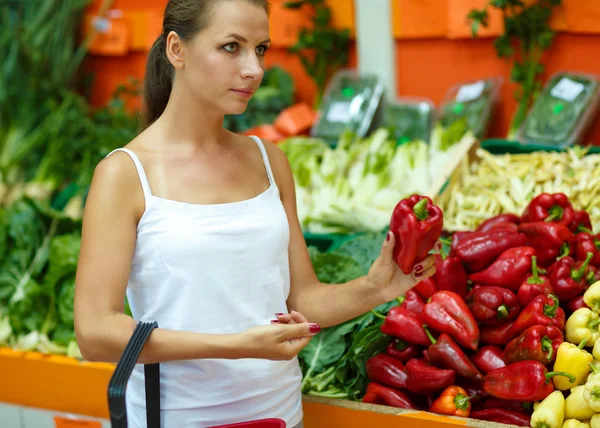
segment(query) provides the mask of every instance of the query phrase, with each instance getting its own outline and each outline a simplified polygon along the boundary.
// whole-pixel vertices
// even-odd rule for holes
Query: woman
[[[403,275],[393,262],[394,235],[390,233],[368,275],[345,284],[321,284],[315,277],[296,213],[294,183],[286,157],[274,144],[230,133],[222,127],[225,114],[241,114],[263,77],[264,57],[269,47],[268,4],[266,0],[170,0],[165,11],[162,33],[152,48],[148,60],[144,92],[145,130],[124,148],[113,152],[97,165],[85,209],[75,302],[75,323],[79,346],[86,360],[117,362],[139,320],[159,322],[143,351],[139,363],[161,362],[161,421],[164,428],[201,427],[274,417],[285,420],[289,427],[302,425],[301,380],[297,354],[321,328],[344,322],[400,295],[434,272],[432,257],[415,267],[415,275]],[[136,367],[127,390],[129,427],[145,426],[143,367]],[[131,306],[133,319],[122,312],[125,293]]]

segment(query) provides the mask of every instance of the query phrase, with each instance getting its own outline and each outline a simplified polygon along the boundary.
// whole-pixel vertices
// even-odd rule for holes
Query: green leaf
[[[354,327],[353,323],[348,322],[337,326],[324,329],[318,334],[312,338],[308,345],[300,352],[299,357],[304,360],[307,365],[310,372],[314,371],[319,372],[329,365],[336,361],[343,356],[346,350],[346,344],[345,335],[352,331]]]
[[[512,47],[510,39],[506,36],[500,36],[494,40],[494,46],[496,50],[499,57],[511,57],[514,53],[514,48]]]
[[[299,9],[307,2],[305,1],[290,1],[284,3],[284,7],[290,9]]]
[[[553,31],[549,30],[540,33],[538,37],[538,43],[541,47],[542,49],[546,49],[550,47],[554,38],[555,34]]]

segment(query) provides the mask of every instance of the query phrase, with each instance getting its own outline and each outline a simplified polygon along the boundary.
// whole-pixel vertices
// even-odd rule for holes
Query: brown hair
[[[164,111],[168,102],[172,88],[174,74],[174,70],[166,55],[166,39],[171,30],[184,40],[190,40],[193,36],[207,27],[210,9],[215,3],[222,0],[169,0],[164,13],[162,33],[154,43],[149,52],[144,78],[143,91],[142,130],[154,122]],[[243,0],[249,3],[263,7],[268,14],[270,10],[270,5],[268,0]]]

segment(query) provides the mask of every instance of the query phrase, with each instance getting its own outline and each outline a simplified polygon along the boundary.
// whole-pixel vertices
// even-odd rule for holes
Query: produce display
[[[429,100],[411,99],[402,98],[385,103],[383,115],[383,126],[389,129],[399,143],[416,140],[423,141],[429,141],[431,131],[435,117],[435,107]]]
[[[542,144],[559,147],[570,146],[581,143],[581,138],[587,129],[600,101],[600,81],[595,77],[576,73],[562,72],[556,74],[550,78],[545,88],[537,98],[531,110],[524,123],[520,138],[529,143]]]
[[[587,153],[589,149],[575,147],[559,152],[551,152],[539,151],[531,153],[494,155],[480,148],[476,149],[475,158],[470,162],[465,158],[460,172],[459,181],[446,190],[447,195],[439,199],[439,203],[444,213],[446,229],[450,231],[466,231],[474,229],[487,218],[503,213],[522,213],[535,195],[542,193],[563,193],[568,197],[575,210],[585,211],[589,216],[594,230],[600,230],[600,155]]]
[[[304,376],[303,392],[310,395],[341,398],[408,409],[418,409],[444,414],[531,427],[559,427],[588,423],[600,408],[597,394],[600,388],[600,234],[594,235],[587,212],[574,209],[571,200],[563,194],[541,193],[530,199],[522,213],[505,213],[486,218],[470,231],[442,231],[446,216],[427,198],[415,195],[399,202],[389,224],[401,245],[395,256],[396,263],[407,272],[428,254],[436,254],[436,274],[410,290],[404,297],[338,326],[323,330],[300,355]],[[328,254],[311,249],[313,263],[320,280],[348,280],[366,272],[379,253],[383,234],[365,234],[347,241]],[[351,266],[345,279],[339,271]],[[347,246],[358,250],[355,255],[346,252]],[[443,248],[436,252],[438,236]],[[324,266],[325,257],[331,264]]]

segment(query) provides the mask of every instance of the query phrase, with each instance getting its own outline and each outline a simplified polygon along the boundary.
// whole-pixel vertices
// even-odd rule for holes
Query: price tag
[[[101,422],[96,421],[81,419],[70,418],[58,416],[54,416],[55,428],[102,428]]]
[[[327,120],[330,122],[346,122],[350,120],[350,112],[351,102],[335,102],[330,105],[329,110],[327,114]]]
[[[482,81],[478,81],[478,82],[466,85],[461,86],[457,93],[456,100],[460,102],[467,102],[471,101],[480,97],[485,87],[485,83]]]
[[[564,77],[551,89],[551,95],[557,98],[559,98],[568,102],[572,102],[585,90],[585,86],[581,83],[577,82],[565,77]]]

